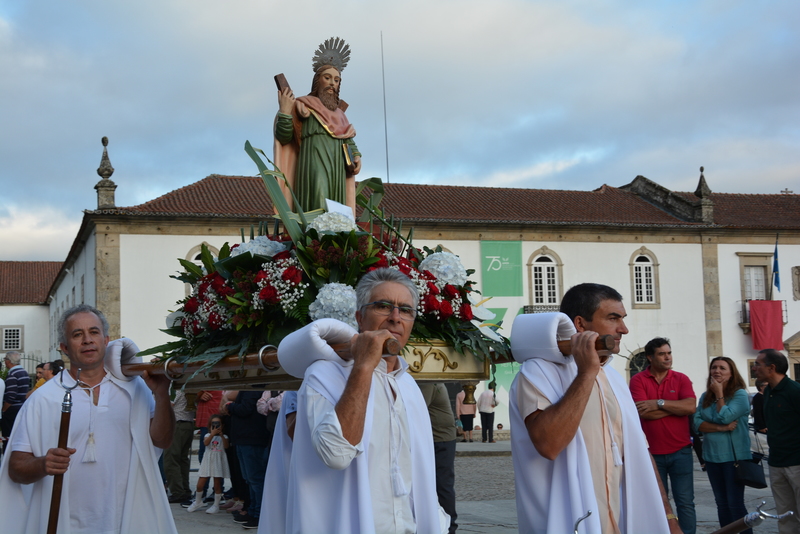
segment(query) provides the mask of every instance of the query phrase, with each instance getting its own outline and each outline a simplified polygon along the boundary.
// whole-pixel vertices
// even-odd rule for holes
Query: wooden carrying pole
[[[212,371],[235,371],[245,369],[262,369],[268,372],[277,370],[280,366],[277,355],[277,349],[273,346],[266,346],[257,354],[249,354],[241,358],[236,354],[225,357],[213,366]],[[205,362],[201,361],[186,363],[177,362],[171,358],[163,362],[155,362],[127,364],[121,365],[124,376],[141,376],[145,370],[150,374],[165,375],[171,378],[176,379],[185,374],[191,374],[203,366]],[[348,360],[352,359],[349,342],[341,344],[330,344],[335,352],[343,359]],[[388,339],[384,345],[384,354],[395,355],[399,354],[401,350],[399,342],[395,339]]]
[[[277,350],[273,345],[263,349],[257,354],[249,354],[241,358],[237,355],[227,356],[214,365],[212,371],[234,371],[260,368],[268,372],[277,370],[280,366],[277,356]],[[187,373],[191,374],[203,366],[205,362],[201,361],[182,363],[169,359],[163,362],[122,364],[122,371],[127,376],[141,376],[145,370],[150,374],[163,375],[176,379]],[[598,338],[594,344],[597,351],[612,351],[616,345],[612,335],[605,335]],[[352,358],[349,343],[330,345],[343,359],[348,360]],[[384,354],[399,355],[401,348],[397,340],[388,340],[384,346]],[[570,340],[557,341],[559,350],[565,356],[571,355],[572,350]],[[513,358],[495,360],[494,363],[509,363],[514,361]]]
[[[64,397],[62,403],[61,416],[57,447],[61,449],[67,449],[68,442],[69,430],[72,406],[72,397],[71,392],[78,384],[81,369],[79,368],[75,377],[76,383],[70,387],[64,386],[63,381],[63,371],[61,375],[61,385],[65,390]],[[63,487],[63,474],[54,475],[47,529],[47,534],[56,534],[60,509],[61,498]]]

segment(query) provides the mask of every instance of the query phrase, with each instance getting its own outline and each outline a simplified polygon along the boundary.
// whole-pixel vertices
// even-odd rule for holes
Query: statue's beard
[[[323,89],[324,90],[318,91],[317,95],[320,100],[325,107],[330,110],[334,111],[338,108],[339,104],[339,99],[338,92],[329,93],[328,91]]]

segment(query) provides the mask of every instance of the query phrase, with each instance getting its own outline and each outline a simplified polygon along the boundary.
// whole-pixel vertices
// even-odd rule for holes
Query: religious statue
[[[283,75],[275,76],[279,86],[278,96],[279,110],[276,117],[274,131],[275,165],[283,172],[303,211],[309,211],[326,208],[326,198],[355,208],[355,175],[361,171],[361,155],[353,139],[356,135],[354,127],[350,124],[344,112],[347,106],[339,97],[341,74],[348,62],[350,54],[349,45],[339,38],[330,38],[320,45],[312,61],[314,75],[311,91],[308,95],[296,98],[288,85],[279,81]],[[288,202],[292,206],[291,194],[284,187],[284,193]]]

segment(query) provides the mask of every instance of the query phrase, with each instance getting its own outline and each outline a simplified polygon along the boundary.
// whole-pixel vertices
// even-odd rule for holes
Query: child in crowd
[[[214,504],[207,509],[206,513],[213,514],[220,511],[220,501],[223,495],[222,490],[224,478],[230,478],[230,471],[225,452],[229,445],[228,437],[224,433],[222,416],[217,413],[209,417],[208,425],[209,433],[204,437],[205,453],[199,471],[199,478],[197,483],[195,501],[188,507],[187,512],[194,512],[202,506],[203,501],[202,490],[209,478],[213,476],[214,492]]]

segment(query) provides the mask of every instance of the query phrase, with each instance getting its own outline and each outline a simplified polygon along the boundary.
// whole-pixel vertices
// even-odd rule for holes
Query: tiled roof
[[[393,183],[385,184],[386,194],[380,206],[386,211],[409,222],[469,224],[600,224],[614,226],[698,227],[707,225],[683,221],[654,206],[635,193],[607,185],[592,191],[582,191],[444,186]],[[210,175],[202,180],[137,206],[94,212],[136,215],[166,215],[170,216],[263,218],[273,214],[271,202],[260,177]],[[800,229],[800,195],[753,195],[713,193],[715,226],[738,228]],[[692,193],[677,193],[690,201],[698,200]]]
[[[49,288],[55,279],[62,265],[62,262],[45,261],[0,261],[0,304],[42,304],[46,302]]]

